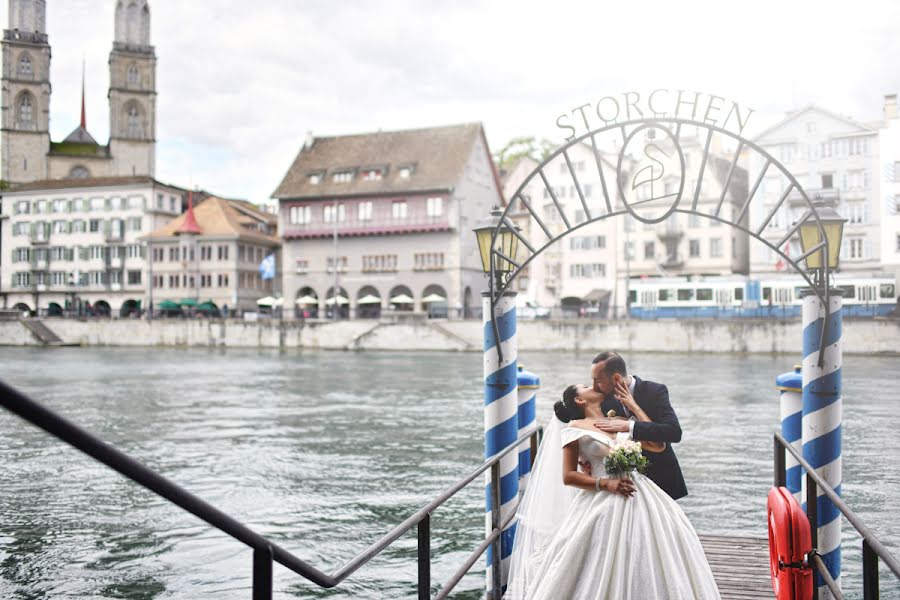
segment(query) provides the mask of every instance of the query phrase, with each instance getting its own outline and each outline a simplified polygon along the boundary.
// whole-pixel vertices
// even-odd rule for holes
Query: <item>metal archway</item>
[[[718,126],[686,119],[663,117],[631,120],[604,126],[570,139],[541,162],[522,182],[505,207],[491,237],[492,256],[507,262],[515,267],[498,287],[494,260],[490,261],[489,282],[491,321],[495,339],[500,339],[496,317],[496,303],[520,272],[545,250],[579,228],[610,218],[629,215],[645,223],[659,223],[675,213],[689,214],[726,224],[749,235],[769,248],[786,261],[805,281],[829,310],[829,271],[827,258],[830,250],[824,227],[814,204],[796,178],[768,152],[750,140]],[[630,141],[642,130],[657,129],[670,137],[678,151],[681,167],[679,188],[668,210],[661,216],[642,217],[634,208],[644,200],[631,203],[625,201],[624,180],[633,173],[623,172],[623,162]],[[711,213],[698,211],[698,204],[704,180],[709,172],[707,166],[713,134],[720,134],[737,142],[715,211]],[[764,162],[742,206],[730,219],[722,216],[722,208],[731,186],[736,165],[745,149],[757,153]],[[590,143],[605,205],[600,210],[592,212],[568,152],[574,145]],[[587,218],[582,222],[571,223],[544,171],[548,165],[561,157]],[[772,168],[790,183],[756,229],[740,224],[747,217],[763,181]],[[786,235],[774,245],[761,235],[792,193],[800,196],[807,209],[806,217],[789,227]],[[685,191],[685,161],[680,138],[683,126],[695,127],[698,132],[705,131],[702,157],[695,187]],[[523,192],[535,178],[540,178],[548,196],[561,218],[565,230],[554,234],[534,208],[530,200]],[[603,168],[604,159],[598,147],[597,135],[620,130],[623,140],[615,172],[614,197],[610,192],[611,187]],[[809,219],[815,220],[822,242],[795,259],[780,250]],[[542,245],[530,241],[518,231],[510,219],[509,214],[517,199],[547,238]],[[529,254],[522,262],[505,255],[498,249],[497,238],[501,225],[509,227]],[[823,251],[823,281],[817,286],[800,265],[806,258]],[[827,337],[828,319],[826,314],[822,331],[822,342]],[[819,367],[824,357],[822,344],[819,354]],[[502,363],[502,348],[497,344],[497,351]]]

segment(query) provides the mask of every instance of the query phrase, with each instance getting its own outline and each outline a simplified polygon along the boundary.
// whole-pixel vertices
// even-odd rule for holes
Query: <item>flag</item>
[[[262,280],[273,279],[275,278],[275,254],[270,254],[262,260],[258,268]]]
[[[787,265],[786,261],[779,257],[774,266],[776,271],[780,271],[784,269]],[[785,244],[784,251],[785,255],[789,256],[789,250],[790,244],[789,242]]]

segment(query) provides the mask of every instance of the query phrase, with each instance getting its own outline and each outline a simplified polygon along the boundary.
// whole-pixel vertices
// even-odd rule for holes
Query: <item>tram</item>
[[[801,291],[810,287],[801,277],[772,276],[766,277],[723,276],[702,278],[652,278],[630,281],[629,286],[629,313],[632,317],[646,319],[673,318],[780,318],[800,317],[802,302]],[[843,290],[843,312],[845,316],[864,317],[885,316],[898,309],[896,281],[893,277],[867,277],[837,276],[833,285]]]

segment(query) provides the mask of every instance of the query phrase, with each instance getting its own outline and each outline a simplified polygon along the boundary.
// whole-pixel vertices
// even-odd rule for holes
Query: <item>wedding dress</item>
[[[639,474],[632,475],[636,490],[631,498],[604,491],[582,490],[562,484],[562,446],[578,440],[580,461],[590,462],[593,477],[605,477],[604,460],[614,441],[606,434],[563,425],[551,416],[552,421],[538,454],[530,483],[518,511],[516,536],[512,553],[508,588],[504,598],[514,600],[719,600],[720,596],[704,551],[693,527],[678,504],[648,478]]]

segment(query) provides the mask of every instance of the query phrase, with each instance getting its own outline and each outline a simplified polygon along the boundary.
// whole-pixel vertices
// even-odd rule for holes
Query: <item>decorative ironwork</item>
[[[573,136],[541,162],[522,182],[503,211],[499,222],[511,225],[510,213],[517,202],[532,218],[546,238],[544,244],[516,233],[527,252],[524,260],[503,255],[496,247],[499,225],[491,235],[494,256],[513,263],[514,267],[505,278],[494,272],[493,265],[489,274],[491,318],[494,322],[496,303],[512,282],[542,252],[579,228],[610,218],[629,215],[645,223],[658,223],[676,213],[693,215],[728,225],[745,233],[768,247],[806,281],[824,303],[829,307],[829,267],[825,264],[820,280],[814,280],[802,265],[803,259],[823,248],[827,256],[829,250],[825,230],[812,201],[796,178],[776,159],[754,142],[715,124],[676,117],[661,116],[609,123],[578,136],[573,132]],[[793,199],[799,195],[810,211],[804,217],[814,220],[824,243],[794,260],[784,250],[784,246],[798,230],[803,220],[794,224],[783,239],[773,244],[761,235],[790,195]],[[714,213],[697,210],[705,177],[709,174],[708,161],[713,134],[723,136],[737,144]],[[727,218],[721,212],[733,182],[734,173],[742,153],[750,151],[762,158],[763,164],[743,204]],[[589,145],[593,152],[605,210],[592,210],[568,152],[578,144]],[[573,187],[584,210],[585,220],[571,221],[546,175],[547,166],[562,157]],[[761,225],[754,229],[750,226],[748,215],[752,204],[762,202],[759,190],[765,177],[773,172],[787,180],[786,188],[775,205],[767,211]],[[683,127],[692,127],[703,133],[703,151],[696,184],[686,190],[686,168],[681,136]],[[544,188],[564,227],[561,232],[556,232],[544,221],[525,190],[538,177]],[[599,135],[621,131],[621,147],[615,172],[615,182],[608,182],[597,140]],[[648,141],[634,169],[626,170],[625,153],[643,131]],[[657,183],[667,175],[666,160],[674,168],[679,167],[677,192],[657,187]],[[667,138],[673,146],[672,153],[662,146],[661,138]],[[644,187],[650,187],[649,193],[639,197],[633,193]],[[618,198],[611,198],[610,188],[618,192]],[[498,344],[497,349],[502,358],[502,351]],[[828,334],[823,327],[823,339]]]

